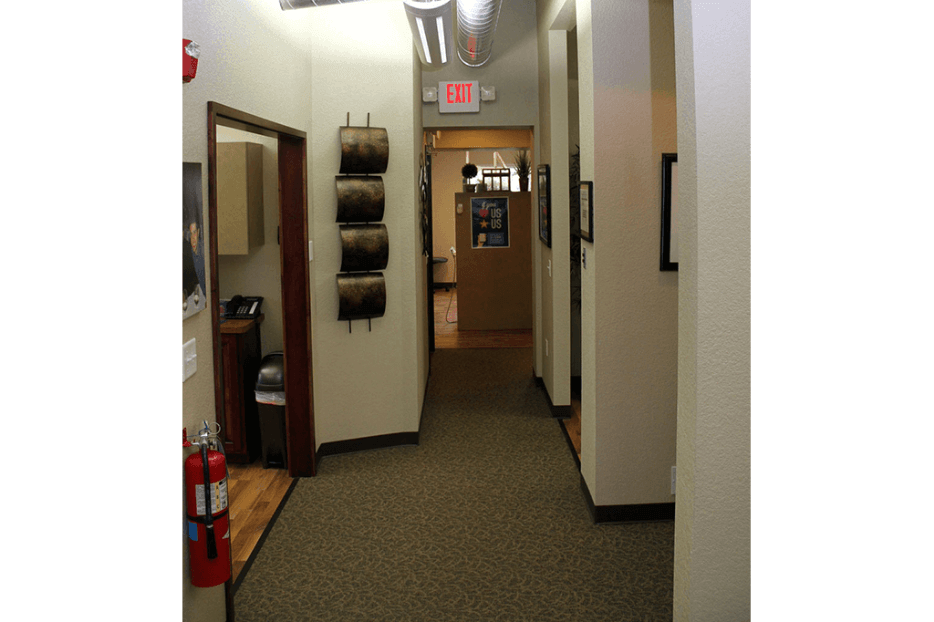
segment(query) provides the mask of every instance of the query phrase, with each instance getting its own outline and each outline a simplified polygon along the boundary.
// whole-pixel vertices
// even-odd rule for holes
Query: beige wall
[[[219,5],[185,2],[183,6],[183,25],[185,37],[198,42],[202,50],[196,80],[182,86],[183,144],[183,161],[202,163],[205,239],[208,235],[207,208],[208,195],[207,152],[207,102],[213,100],[298,129],[311,127],[311,110],[305,103],[310,96],[311,66],[300,46],[302,23],[308,16],[286,21],[279,19],[280,8],[274,4],[240,3]],[[182,425],[194,431],[203,419],[215,421],[215,406],[210,305],[216,302],[209,299],[207,309],[185,320],[182,326],[182,342],[196,338],[199,370],[183,384],[183,402]],[[182,537],[182,573],[183,618],[188,622],[224,620],[224,587],[205,589],[191,587],[188,575],[187,543]]]
[[[405,12],[396,2],[368,3],[327,6],[306,11],[315,15],[307,33],[312,42],[313,82],[311,98],[315,122],[309,136],[311,151],[309,181],[314,187],[315,272],[312,296],[315,313],[313,322],[316,442],[321,443],[418,430],[428,366],[420,349],[424,346],[422,332],[427,330],[424,264],[418,220],[417,169],[422,131],[418,117],[421,109],[414,105],[420,89],[413,63],[418,62]],[[371,333],[365,321],[356,321],[350,334],[347,322],[339,322],[336,276],[340,267],[341,250],[336,217],[335,179],[340,167],[339,127],[346,125],[348,111],[352,125],[366,125],[369,112],[371,126],[388,130],[390,155],[387,171],[382,176],[387,197],[383,221],[389,232],[390,245],[389,262],[385,271],[387,301],[385,317],[373,319]]]
[[[204,200],[207,205],[207,101],[215,101],[308,133],[309,235],[314,242],[314,259],[311,263],[316,433],[318,442],[417,430],[427,377],[427,310],[416,189],[421,140],[419,78],[407,22],[397,2],[379,0],[362,4],[283,12],[276,3],[184,4],[184,34],[202,46],[197,79],[183,87],[183,161],[202,163]],[[390,168],[384,177],[387,187],[387,223],[391,241],[390,265],[386,271],[389,293],[386,318],[375,320],[372,334],[359,321],[352,336],[346,334],[346,323],[338,323],[335,278],[339,265],[334,181],[339,165],[338,128],[345,123],[348,110],[354,124],[365,124],[368,111],[374,126],[388,127],[391,147]],[[201,312],[183,322],[183,340],[198,339],[198,372],[183,385],[183,425],[193,430],[202,419],[215,420],[210,312]],[[220,620],[224,619],[223,588],[199,589],[189,586],[187,548],[183,538],[183,613],[185,621]],[[349,74],[361,81],[345,80]]]
[[[685,0],[674,1],[677,58],[680,228],[679,408],[677,461],[678,467],[675,548],[674,621],[743,620],[750,619],[750,39],[750,7],[745,1],[695,7]]]

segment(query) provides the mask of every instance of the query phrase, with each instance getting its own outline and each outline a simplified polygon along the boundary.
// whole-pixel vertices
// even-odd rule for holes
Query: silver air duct
[[[486,63],[491,57],[494,33],[497,25],[502,0],[457,0],[457,52],[459,57],[464,64],[471,67],[479,67]]]

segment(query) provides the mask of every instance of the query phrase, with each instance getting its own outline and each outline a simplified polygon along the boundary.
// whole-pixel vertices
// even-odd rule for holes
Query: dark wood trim
[[[283,305],[283,333],[286,403],[285,412],[289,475],[294,477],[315,476],[313,392],[311,317],[308,245],[306,158],[306,138],[280,134],[278,142],[281,285]]]
[[[596,506],[583,475],[581,475],[581,488],[588,506],[592,518],[595,524],[627,522],[638,522],[674,520],[675,516],[675,503],[636,504],[603,506]]]
[[[574,415],[571,404],[558,406],[554,405],[548,392],[546,386],[542,377],[534,376],[534,369],[533,374],[536,383],[542,390],[547,400],[553,417],[557,419],[565,419],[570,418]]]
[[[230,107],[216,102],[208,101],[209,113],[213,110],[219,124],[226,126],[275,138],[285,135],[306,139],[308,135],[304,132]]]
[[[322,443],[318,449],[317,455],[319,462],[322,457],[390,447],[419,445],[420,432],[402,432],[347,440]]]
[[[208,209],[210,253],[212,331],[214,359],[215,404],[218,419],[223,421],[224,399],[221,343],[219,329],[219,288],[217,274],[218,257],[217,244],[217,212],[216,125],[222,125],[277,138],[278,142],[280,247],[283,313],[283,349],[285,353],[285,381],[288,398],[285,411],[290,477],[314,476],[316,471],[313,404],[312,347],[310,328],[310,286],[308,266],[307,170],[307,146],[306,133],[212,101],[208,105],[208,170],[209,188]]]

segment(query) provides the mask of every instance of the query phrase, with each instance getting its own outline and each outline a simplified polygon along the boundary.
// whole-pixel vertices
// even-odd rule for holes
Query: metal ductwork
[[[458,56],[465,65],[472,67],[480,67],[490,60],[492,51],[493,37],[497,24],[502,0],[457,0],[457,50]]]
[[[366,0],[280,0],[280,8],[283,10],[292,10],[296,9],[321,6],[337,4],[344,4],[363,1]]]

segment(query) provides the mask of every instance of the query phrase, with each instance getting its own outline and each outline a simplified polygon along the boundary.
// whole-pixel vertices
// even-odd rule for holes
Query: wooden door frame
[[[217,170],[216,127],[220,125],[275,138],[278,142],[279,211],[283,325],[283,340],[286,404],[285,408],[286,436],[289,476],[294,477],[314,476],[316,472],[313,400],[311,317],[308,242],[307,191],[307,140],[306,133],[209,100],[208,105],[208,166],[209,194],[208,211],[210,255],[210,276],[215,394],[215,402],[218,419],[222,420],[224,409],[224,393],[222,384],[219,304],[217,217]]]

